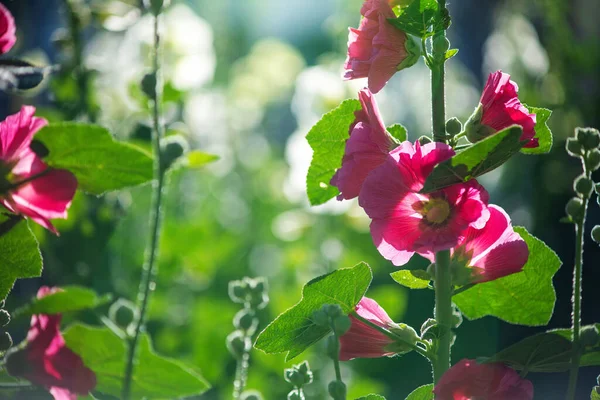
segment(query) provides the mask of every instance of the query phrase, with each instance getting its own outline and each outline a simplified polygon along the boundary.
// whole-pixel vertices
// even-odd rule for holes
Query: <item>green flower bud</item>
[[[240,359],[244,353],[248,352],[251,348],[252,344],[250,338],[246,337],[243,332],[238,330],[228,335],[226,343],[227,343],[227,347],[230,352],[235,358]]]
[[[262,309],[268,304],[269,300],[268,291],[268,287],[266,279],[262,277],[251,279],[253,278],[245,278],[245,280],[248,284],[249,292],[249,297],[248,301],[251,306],[256,309]]]
[[[322,308],[312,313],[314,314],[311,315],[311,320],[317,325],[323,327],[329,327],[330,325],[330,318],[325,312]]]
[[[134,322],[139,318],[139,311],[135,304],[128,300],[124,299],[117,299],[110,307],[108,311],[108,316],[116,325],[125,330],[131,327]]]
[[[303,376],[304,380],[304,384],[308,384],[312,382],[313,380],[313,374],[310,368],[308,361],[303,361],[303,362],[299,364],[295,367],[299,373]]]
[[[595,325],[590,325],[588,326],[582,326],[580,333],[580,342],[582,345],[587,347],[596,346],[600,340],[600,334],[598,330]]]
[[[600,150],[596,149],[594,149],[589,151],[586,155],[585,160],[585,164],[588,171],[596,171],[599,167],[600,169]]]
[[[331,335],[327,338],[326,343],[326,353],[328,357],[334,360],[338,359],[340,346],[338,339],[333,335]]]
[[[583,200],[577,197],[573,197],[575,198],[570,199],[566,206],[565,210],[568,216],[570,216],[574,221],[578,221],[583,218],[584,208]]]
[[[397,325],[397,327],[391,327],[390,331],[398,336],[403,341],[398,341],[390,345],[386,346],[386,350],[392,351],[399,354],[406,353],[412,351],[413,349],[411,345],[414,345],[420,338],[419,336],[413,328],[405,324],[402,323]]]
[[[483,115],[483,107],[480,103],[473,113],[469,118],[466,123],[464,129],[467,138],[471,143],[475,143],[495,133],[496,130],[486,125],[481,125],[481,119]]]
[[[446,51],[450,48],[450,43],[448,39],[444,36],[435,36],[433,40],[433,53],[444,59]]]
[[[592,228],[591,235],[592,239],[597,243],[600,243],[600,225],[597,225]]]
[[[346,315],[341,315],[333,319],[333,324],[335,331],[338,336],[338,337],[343,335],[344,334],[349,330],[351,326],[351,322],[350,318]]]
[[[588,197],[591,195],[593,188],[594,184],[592,180],[588,178],[584,173],[578,177],[574,182],[573,186],[576,193],[580,194],[581,196]]]
[[[580,143],[574,138],[568,138],[566,142],[566,149],[569,155],[573,156],[574,157],[580,157],[582,154],[582,147]]]
[[[261,393],[255,390],[251,390],[243,392],[240,398],[242,400],[263,400],[263,397]]]
[[[170,0],[144,0],[143,3],[144,3],[144,7],[154,15],[156,16],[160,14],[162,11],[164,7],[168,7],[170,3]]]
[[[141,87],[142,91],[148,98],[152,99],[156,99],[156,93],[157,77],[155,73],[151,72],[144,75],[141,82]]]
[[[446,130],[447,134],[454,136],[462,131],[462,126],[461,121],[454,117],[446,121]]]
[[[236,303],[246,303],[246,298],[248,291],[248,286],[246,282],[239,280],[230,281],[228,287],[228,293],[231,300]]]
[[[8,350],[12,347],[13,343],[11,336],[8,332],[1,332],[0,335],[0,351],[4,352]]]
[[[329,383],[328,387],[328,391],[331,397],[335,400],[346,400],[347,395],[347,391],[346,386],[343,382],[339,381],[333,381]]]
[[[11,319],[10,315],[7,311],[2,309],[1,311],[0,309],[0,326],[3,327],[9,324],[9,323]]]
[[[593,128],[575,128],[575,134],[576,138],[583,148],[587,150],[591,150],[597,148],[600,144],[600,132]]]
[[[236,313],[233,322],[234,327],[241,330],[246,332],[246,334],[250,336],[254,334],[258,325],[258,320],[255,316],[255,312],[250,309],[244,308]]]
[[[189,151],[189,145],[186,139],[181,135],[172,135],[167,137],[166,137],[161,140],[161,166],[164,172],[170,167],[185,154]]]
[[[424,145],[432,142],[432,139],[428,136],[424,136],[426,135],[419,137],[418,140],[420,144],[420,145]]]
[[[330,317],[332,318],[336,318],[339,316],[343,315],[343,311],[341,307],[337,304],[326,304],[322,306],[322,310]]]
[[[303,392],[300,392],[298,389],[294,389],[288,394],[287,399],[290,400],[304,400],[305,398]]]
[[[294,368],[285,369],[284,372],[284,377],[286,381],[290,383],[296,387],[300,387],[304,385],[304,378],[300,372],[295,368],[293,367]]]

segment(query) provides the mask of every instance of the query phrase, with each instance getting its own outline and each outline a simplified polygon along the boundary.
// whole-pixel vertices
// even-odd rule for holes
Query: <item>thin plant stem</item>
[[[333,318],[330,319],[330,324],[333,334],[338,345],[337,346],[337,352],[334,357],[332,357],[334,364],[336,379],[338,382],[342,382],[341,371],[339,361],[339,336],[337,331],[335,325]]]
[[[159,249],[159,240],[161,231],[162,213],[162,202],[165,189],[165,172],[163,168],[160,141],[163,134],[163,127],[161,117],[161,109],[162,87],[160,53],[161,40],[160,33],[160,15],[155,15],[154,20],[154,30],[153,73],[156,77],[156,85],[152,100],[153,106],[153,134],[152,139],[154,158],[154,175],[151,212],[150,217],[150,234],[149,245],[146,251],[141,281],[137,298],[137,302],[140,312],[135,324],[134,332],[129,342],[127,361],[122,390],[122,400],[129,400],[137,346],[144,322],[151,292],[155,289],[156,283],[155,281],[158,267],[156,261]]]
[[[585,194],[582,199],[583,201],[583,212],[582,217],[575,223],[576,243],[575,262],[573,276],[573,289],[572,304],[573,308],[572,317],[573,352],[571,362],[567,395],[567,400],[574,400],[576,394],[578,374],[580,365],[581,351],[580,341],[581,321],[581,312],[582,290],[581,284],[582,280],[582,265],[584,236],[584,228],[588,204],[590,195]],[[591,174],[586,168],[584,160],[583,167],[587,178],[591,178]]]
[[[436,263],[434,287],[435,287],[435,318],[442,333],[438,340],[436,348],[436,357],[432,362],[434,383],[437,383],[441,377],[450,367],[450,357],[452,318],[452,288],[450,266],[450,250],[444,250],[436,253],[435,259]]]
[[[250,354],[246,348],[241,357],[237,363],[235,380],[234,385],[233,399],[236,400],[240,399],[243,392],[245,388],[247,381]]]

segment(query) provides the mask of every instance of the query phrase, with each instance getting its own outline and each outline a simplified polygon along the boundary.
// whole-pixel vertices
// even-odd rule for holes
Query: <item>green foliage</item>
[[[133,376],[132,398],[165,399],[196,395],[205,391],[209,386],[199,374],[177,361],[161,357],[152,351],[150,340],[146,334],[140,337],[138,349],[138,357]],[[107,328],[97,328],[79,324],[75,324],[67,329],[64,335],[67,346],[82,357],[85,364],[95,372],[98,381],[95,391],[119,397],[125,369],[126,349],[125,344],[120,338]]]
[[[465,291],[454,296],[453,300],[465,316],[470,319],[477,319],[487,315],[491,315],[514,324],[533,326],[538,326],[547,324],[552,315],[556,298],[552,278],[562,263],[556,253],[541,241],[530,234],[523,227],[515,227],[515,231],[526,241],[529,251],[529,258],[522,271],[493,281],[477,284]]]
[[[433,391],[432,393],[433,388],[433,384],[429,384],[427,385],[421,386],[413,391],[408,396],[405,400],[433,400],[434,398]]]
[[[413,289],[424,289],[428,288],[431,280],[430,276],[425,270],[401,270],[391,273],[390,276],[398,283],[408,288]]]
[[[596,390],[600,390],[600,389],[596,389],[598,388],[597,386],[593,388],[590,395],[590,399],[593,400],[600,400],[600,393]]]
[[[186,166],[189,168],[200,168],[210,163],[217,161],[220,157],[217,155],[212,154],[197,150],[193,150],[186,154]]]
[[[423,38],[431,36],[436,32],[446,29],[450,24],[450,18],[448,14],[445,10],[440,10],[437,0],[414,0],[408,7],[400,9],[397,18],[388,20],[392,25],[405,32],[418,37]]]
[[[61,290],[43,297],[39,299],[35,298],[28,304],[16,310],[13,314],[14,317],[27,316],[34,314],[55,314],[94,308],[107,303],[111,300],[112,296],[108,294],[99,297],[93,290],[78,286],[63,286]]]
[[[0,215],[0,300],[5,299],[12,288],[17,278],[27,278],[40,277],[42,270],[42,259],[37,240],[29,228],[27,221],[21,219],[17,217],[9,217],[5,215]]]
[[[326,304],[336,304],[340,306],[345,314],[352,312],[365,293],[372,280],[372,273],[370,267],[364,263],[360,263],[353,267],[341,269],[314,279],[305,285],[302,292],[302,298],[300,302],[279,316],[261,332],[256,341],[255,347],[267,353],[273,353],[288,352],[285,360],[290,360],[300,354],[307,348],[327,335],[330,331],[329,327],[316,324],[312,318],[313,313]]]
[[[308,142],[314,152],[307,176],[307,194],[312,205],[322,204],[340,193],[338,188],[330,185],[330,181],[337,169],[341,167],[346,141],[349,136],[349,128],[355,118],[354,112],[361,108],[360,101],[353,99],[343,101],[337,108],[323,116],[321,120],[315,124],[306,136]]]
[[[399,124],[394,124],[394,125],[387,127],[387,130],[398,144],[399,144],[407,140],[408,134],[407,135],[407,130],[403,125]]]
[[[129,144],[115,141],[108,130],[100,126],[87,124],[66,122],[49,125],[35,136],[35,140],[41,141],[50,152],[44,160],[50,166],[69,170],[77,177],[79,188],[87,192],[98,195],[107,192],[145,183],[152,180],[152,158],[145,152]]]
[[[539,142],[539,147],[533,148],[525,148],[521,149],[521,152],[527,154],[542,154],[549,153],[552,147],[553,141],[552,133],[548,126],[547,122],[553,112],[549,109],[532,107],[525,105],[530,113],[536,113],[535,137]]]
[[[357,399],[355,400],[386,400],[385,397],[377,394],[370,394],[365,396],[364,396]]]
[[[522,134],[522,128],[516,124],[486,138],[459,152],[452,158],[436,166],[425,182],[422,192],[427,193],[455,184],[470,180],[486,173],[500,166],[521,149],[525,142],[519,141]]]

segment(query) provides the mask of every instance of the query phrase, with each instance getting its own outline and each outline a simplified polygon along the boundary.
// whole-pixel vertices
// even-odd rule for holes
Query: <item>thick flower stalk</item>
[[[349,138],[346,142],[345,151],[342,161],[342,166],[335,174],[331,180],[331,184],[337,187],[341,192],[337,200],[350,199],[358,196],[363,183],[369,173],[385,161],[388,154],[396,145],[391,136],[387,131],[383,122],[374,96],[369,89],[365,88],[358,93],[362,108],[355,112],[355,119],[349,129]]]
[[[441,378],[433,390],[436,400],[470,400],[474,399],[483,400],[533,400],[533,386],[531,382],[521,378],[517,372],[501,363],[479,364],[474,360],[463,359],[447,371]]]
[[[16,27],[14,19],[12,15],[9,11],[4,5],[0,3],[0,54],[3,54],[9,51],[14,45],[16,41]]]
[[[49,168],[35,152],[30,147],[34,135],[48,123],[44,118],[34,117],[35,108],[31,106],[23,106],[19,113],[7,117],[5,121],[0,122],[0,203],[12,212],[29,218],[58,235],[50,220],[57,218],[67,219],[67,210],[71,203],[77,187],[77,181],[74,175],[66,170]]]
[[[420,57],[420,49],[407,34],[391,25],[387,19],[396,18],[388,0],[366,0],[361,9],[362,19],[358,28],[349,28],[348,49],[348,55],[344,66],[345,72],[343,77],[347,80],[362,78],[368,78],[368,86],[372,93],[378,93],[397,71],[414,65]]]
[[[96,377],[93,371],[85,366],[81,357],[67,347],[60,331],[61,314],[49,315],[42,314],[32,316],[31,325],[26,339],[27,345],[9,353],[6,360],[6,369],[10,375],[28,380],[33,383],[47,388],[56,400],[77,400],[77,395],[86,396],[96,385]],[[57,291],[55,288],[41,287],[37,295],[38,299]]]
[[[466,123],[465,130],[468,139],[472,142],[476,142],[512,125],[519,125],[523,128],[522,141],[527,141],[524,147],[529,148],[534,148],[539,146],[538,140],[535,136],[536,115],[531,113],[518,99],[518,87],[516,83],[510,80],[510,75],[499,71],[490,74],[482,94],[478,108]]]
[[[419,193],[427,177],[438,163],[447,160],[455,154],[449,145],[437,142],[421,146],[417,141],[414,145],[407,140],[391,152],[384,163],[370,173],[364,183],[359,196],[359,203],[372,220],[370,228],[373,240],[380,253],[398,267],[407,263],[415,252],[422,253],[434,253],[441,250],[447,250],[458,245],[466,229],[470,227],[480,229],[484,227],[490,215],[487,205],[489,196],[486,190],[474,180],[448,187],[436,192],[425,194]]]

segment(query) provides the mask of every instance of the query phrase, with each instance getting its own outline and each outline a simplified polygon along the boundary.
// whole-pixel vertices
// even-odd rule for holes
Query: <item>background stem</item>
[[[139,317],[136,322],[134,333],[129,343],[127,363],[122,390],[122,400],[130,399],[131,385],[137,346],[144,321],[150,296],[156,285],[155,281],[158,267],[156,261],[159,249],[159,242],[162,218],[162,212],[161,208],[164,191],[165,172],[162,167],[162,160],[160,142],[163,132],[161,117],[162,80],[160,74],[160,34],[159,29],[160,15],[155,15],[154,20],[154,38],[153,71],[156,77],[156,84],[153,101],[153,134],[152,139],[154,158],[154,177],[152,199],[152,205],[150,217],[150,235],[149,246],[146,251],[141,281],[137,298],[137,304],[140,310]]]
[[[436,357],[432,362],[434,383],[437,383],[441,377],[450,367],[450,355],[452,319],[452,289],[450,268],[450,250],[436,252],[436,262],[434,288],[435,286],[435,318],[441,330],[441,335],[438,341],[436,349]]]

